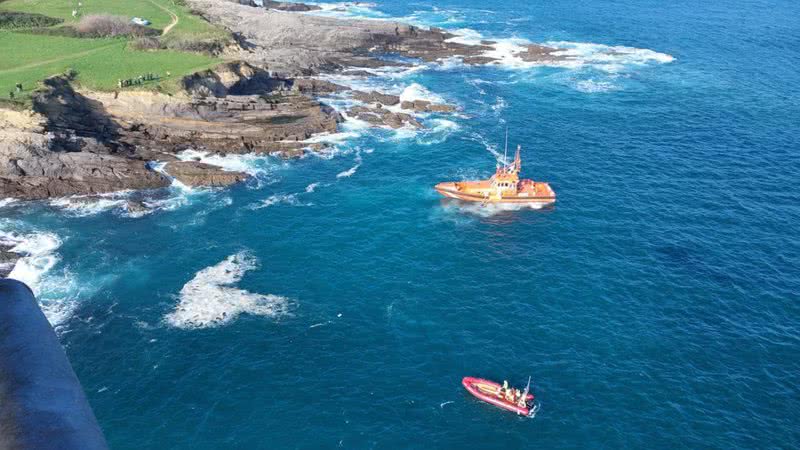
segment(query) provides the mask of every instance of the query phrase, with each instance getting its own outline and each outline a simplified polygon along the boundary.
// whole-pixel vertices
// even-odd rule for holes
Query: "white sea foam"
[[[226,171],[242,172],[254,176],[263,175],[271,172],[270,156],[251,153],[245,154],[219,154],[189,149],[183,151],[176,155],[181,161],[197,161],[216,166]]]
[[[17,199],[8,197],[10,198],[8,198],[0,199],[0,208],[2,208],[13,204],[17,202]]]
[[[288,194],[274,194],[258,203],[249,206],[249,209],[260,209],[279,204],[286,204],[294,206],[309,206],[311,203],[303,203],[299,201],[297,193],[292,193]]]
[[[0,231],[0,244],[11,247],[9,251],[21,256],[7,277],[18,280],[27,284],[38,298],[42,309],[45,315],[54,327],[63,324],[75,309],[76,303],[71,294],[75,291],[74,278],[66,269],[55,275],[49,273],[57,265],[61,258],[57,251],[62,243],[61,239],[53,233],[36,231],[19,233],[15,232]]]
[[[598,81],[591,79],[578,81],[575,85],[575,88],[579,91],[587,93],[593,93],[606,92],[617,89],[613,82],[607,81]]]
[[[442,97],[430,91],[423,86],[417,83],[412,83],[412,84],[404,88],[400,96],[400,102],[420,100],[442,104],[447,102]]]
[[[279,204],[285,204],[293,206],[311,206],[313,203],[302,202],[299,196],[314,193],[321,184],[320,182],[314,182],[307,185],[303,192],[296,193],[274,194],[258,203],[249,205],[248,209],[260,209]]]
[[[74,217],[85,217],[116,209],[127,212],[128,198],[132,191],[122,191],[118,192],[93,196],[79,195],[67,197],[57,198],[50,201],[51,206],[59,208],[67,214]]]
[[[479,32],[475,30],[468,28],[459,28],[461,29],[450,30],[448,31],[456,36],[448,39],[444,42],[449,42],[462,44],[467,45],[480,45],[481,41],[485,39],[483,35]]]
[[[486,150],[493,155],[498,163],[504,163],[504,157],[503,153],[499,151],[499,146],[496,144],[491,142],[487,139],[480,133],[472,132],[467,137],[483,145]]]
[[[586,65],[590,65],[606,72],[615,73],[627,66],[640,66],[653,63],[664,64],[675,61],[673,56],[651,50],[624,46],[612,46],[601,44],[564,41],[551,41],[544,44],[549,46],[564,49],[554,54],[561,56],[565,56],[571,61]]]
[[[514,69],[525,69],[540,66],[554,66],[572,68],[576,68],[588,65],[612,73],[620,71],[629,66],[639,66],[653,63],[662,64],[674,61],[673,56],[648,49],[623,46],[613,46],[601,44],[566,41],[547,41],[544,45],[555,48],[562,49],[552,54],[558,57],[563,57],[567,59],[557,58],[547,61],[525,61],[519,56],[534,42],[520,38],[487,38],[477,31],[467,28],[450,31],[457,36],[446,41],[470,45],[480,45],[481,41],[488,40],[492,41],[491,50],[486,51],[482,55],[498,60],[488,64]]]
[[[148,161],[148,167],[152,170],[157,172],[161,174],[171,181],[171,186],[183,192],[191,192],[193,188],[181,182],[177,179],[169,174],[165,169],[167,162],[157,161]]]
[[[8,277],[21,281],[29,285],[37,293],[40,283],[41,277],[56,265],[60,259],[56,251],[62,243],[58,236],[52,233],[33,233],[25,235],[13,233],[0,232],[0,244],[12,245],[9,251],[23,256],[18,261]]]
[[[368,2],[338,2],[328,3],[306,2],[304,3],[318,6],[322,9],[318,10],[303,12],[305,14],[328,17],[359,19],[382,19],[387,17],[387,15],[375,9],[378,6],[374,3]]]
[[[358,170],[362,163],[362,158],[359,150],[358,152],[357,150],[355,160],[355,165],[349,169],[341,172],[336,175],[337,179],[342,178],[350,177],[355,174],[357,170]]]
[[[230,256],[218,264],[206,268],[196,273],[193,279],[184,285],[179,294],[179,301],[174,310],[165,316],[165,322],[178,328],[191,329],[211,327],[227,324],[234,320],[241,314],[247,314],[271,317],[279,317],[288,314],[289,302],[287,298],[275,295],[254,293],[235,287],[247,272],[256,268],[258,262],[256,258],[247,252],[240,252]]]
[[[473,202],[464,202],[454,200],[445,202],[444,207],[445,211],[450,212],[464,213],[481,217],[489,217],[509,212],[525,210],[541,210],[545,205],[535,204],[526,205],[522,204],[500,204],[490,203],[485,205],[481,203]]]
[[[436,118],[429,121],[430,128],[417,135],[417,143],[424,145],[438,144],[447,140],[450,136],[461,128],[459,124],[453,121],[439,118]]]

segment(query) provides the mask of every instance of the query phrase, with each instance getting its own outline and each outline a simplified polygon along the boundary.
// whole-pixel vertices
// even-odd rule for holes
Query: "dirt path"
[[[8,69],[0,70],[0,74],[20,71],[66,60],[83,57],[115,45],[119,45],[118,41],[110,44],[79,52],[70,54],[60,57],[28,64]]]
[[[152,4],[162,10],[169,14],[172,18],[171,23],[162,30],[162,36],[166,35],[171,31],[173,27],[179,23],[179,17],[173,12],[171,10],[152,0],[147,0]]]

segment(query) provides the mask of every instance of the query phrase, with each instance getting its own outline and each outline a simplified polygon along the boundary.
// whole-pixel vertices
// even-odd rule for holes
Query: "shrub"
[[[0,11],[0,29],[15,29],[24,28],[47,27],[59,24],[64,20],[43,15],[38,14]]]
[[[161,42],[157,37],[149,36],[145,36],[136,38],[132,44],[135,49],[140,50],[154,50],[164,48]]]
[[[106,14],[93,14],[82,17],[75,29],[82,35],[88,37],[105,37],[128,36],[144,36],[151,35],[158,32],[152,29],[131,23],[129,19],[123,16],[117,16]]]
[[[163,44],[165,48],[180,51],[203,53],[212,55],[216,55],[222,52],[227,44],[227,40],[219,38],[208,38],[184,37],[172,37],[174,38],[164,40]]]

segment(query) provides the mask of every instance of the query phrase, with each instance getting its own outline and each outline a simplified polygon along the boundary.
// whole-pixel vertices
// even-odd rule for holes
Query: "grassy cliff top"
[[[227,33],[191,13],[181,0],[26,0],[0,0],[0,15],[11,12],[34,14],[59,19],[57,24],[46,27],[30,28],[27,21],[19,20],[17,15],[5,22],[8,26],[0,31],[0,100],[8,101],[12,96],[15,102],[26,102],[32,92],[44,78],[71,70],[76,72],[76,82],[89,89],[102,90],[119,89],[119,80],[135,79],[144,74],[155,74],[157,79],[124,87],[124,89],[156,89],[168,92],[175,91],[182,76],[219,64],[220,59],[205,53],[180,50],[201,42],[225,42],[229,38]],[[91,14],[109,14],[123,17],[127,20],[138,17],[148,20],[161,49],[151,50],[136,50],[131,37],[87,38],[70,32],[81,18]],[[19,82],[24,87],[20,93],[15,87]],[[13,20],[18,20],[18,25],[13,27]]]

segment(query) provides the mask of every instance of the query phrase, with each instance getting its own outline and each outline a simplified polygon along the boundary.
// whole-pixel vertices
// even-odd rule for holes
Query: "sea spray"
[[[201,270],[188,282],[184,285],[179,294],[179,301],[174,310],[165,316],[165,321],[170,325],[180,328],[189,329],[211,327],[228,324],[242,314],[248,314],[269,317],[279,317],[288,313],[289,303],[288,299],[277,295],[253,293],[233,286],[249,271],[256,269],[258,260],[248,252],[242,251],[228,257],[220,263]]]

